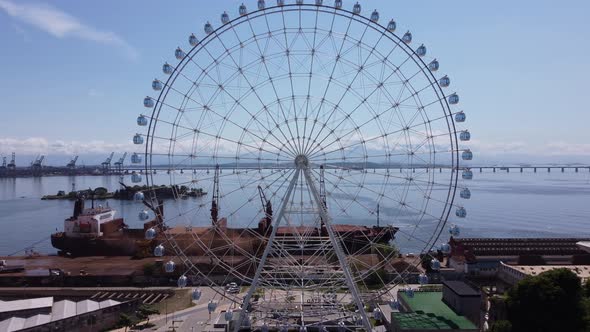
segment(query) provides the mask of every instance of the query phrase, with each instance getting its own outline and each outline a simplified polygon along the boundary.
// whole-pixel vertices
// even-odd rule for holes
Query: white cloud
[[[137,58],[138,54],[136,50],[131,46],[122,38],[113,32],[107,31],[102,31],[87,25],[76,18],[58,9],[45,4],[35,3],[16,3],[6,0],[0,0],[0,9],[4,10],[9,16],[38,28],[57,38],[63,38],[72,37],[115,46],[122,48],[131,59]]]
[[[27,139],[5,138],[0,138],[0,152],[7,154],[13,151],[23,155],[46,154],[64,155],[83,154],[100,154],[109,153],[112,151],[128,151],[133,150],[133,143],[124,144],[108,143],[103,141],[95,140],[86,142],[72,141],[68,142],[60,140],[54,141],[50,141],[44,138],[38,137],[25,138]]]
[[[556,142],[552,142],[543,147],[543,148],[548,154],[552,156],[569,155],[581,155],[586,157],[590,156],[590,143],[578,143]]]
[[[578,162],[586,163],[590,154],[590,143],[578,143],[556,142],[544,145],[532,145],[521,142],[488,142],[472,141],[468,146],[475,154],[473,164],[507,163],[518,162],[555,162],[559,163]],[[55,157],[62,156],[85,155],[101,158],[113,151],[119,153],[126,152],[143,152],[144,147],[132,144],[130,135],[128,142],[116,143],[99,140],[77,141],[51,140],[41,137],[31,137],[23,139],[0,137],[0,156],[8,156],[12,152],[22,155],[34,156],[39,154],[48,155]],[[180,159],[192,153],[198,156],[198,161],[203,161],[215,154],[219,156],[234,156],[238,148],[236,144],[222,140],[216,143],[215,139],[200,139],[195,151],[191,140],[176,142],[174,152]],[[154,153],[165,156],[169,151],[169,142],[156,140],[152,148]],[[242,147],[241,152],[244,157],[252,157],[249,152],[258,156],[258,152],[250,148]],[[369,151],[369,155],[379,155],[379,149]],[[444,163],[444,155],[438,155],[436,160]],[[266,151],[271,153],[276,150],[267,145]]]

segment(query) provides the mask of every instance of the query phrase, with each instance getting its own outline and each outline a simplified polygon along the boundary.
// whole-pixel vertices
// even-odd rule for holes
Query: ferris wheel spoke
[[[396,176],[393,172],[385,173],[375,172],[377,173],[372,173],[383,177],[396,179],[405,181],[409,182],[411,177],[411,182],[414,183],[420,183],[425,185],[434,187],[435,186],[439,186],[442,188],[448,187],[448,183],[440,183],[436,182],[433,180],[423,180],[418,177],[416,177],[416,175],[420,176],[420,174],[418,173],[409,173],[413,175],[414,176],[405,175],[407,176]],[[426,175],[429,173],[424,173],[421,175]]]
[[[246,182],[239,187],[230,191],[224,193],[221,198],[225,198],[237,192],[241,192],[246,188],[265,180],[265,177],[258,177]],[[289,175],[293,174],[293,170],[289,170],[291,171],[287,173],[284,173],[270,183],[268,186],[269,187],[275,184],[279,179],[285,179],[281,182],[281,186],[285,184],[289,179]],[[253,201],[256,196],[258,196],[258,192],[256,192],[250,196],[246,200],[247,202],[231,212],[228,216],[233,216],[242,208]],[[276,172],[275,174],[280,174],[280,172]]]
[[[338,100],[337,105],[341,103],[349,89],[363,70],[364,65],[366,64],[372,54],[375,47],[373,47],[368,55],[363,62],[359,67],[355,75],[351,81],[348,85],[347,89],[345,91]],[[316,135],[312,135],[313,131],[309,136],[314,138],[307,143],[314,142],[319,138],[325,127],[321,127]],[[310,154],[314,152],[313,151],[314,146],[307,145],[305,152],[306,154]],[[335,112],[336,108],[334,108],[330,113],[326,122],[330,120]],[[369,95],[369,97],[376,91],[380,89],[383,86],[379,83],[376,88]],[[350,116],[356,109],[360,107],[360,105],[355,108],[349,113],[347,114],[347,118],[350,118]],[[381,41],[382,36],[380,36],[375,46]],[[316,115],[316,121],[318,115],[319,115],[321,108]],[[366,96],[365,100],[368,98]],[[366,31],[363,33],[363,36]],[[333,72],[331,76],[332,78]],[[335,127],[338,128],[338,126]]]
[[[398,72],[400,67],[395,66],[395,70],[384,80],[379,81],[379,82],[368,96],[364,98],[362,102],[356,107],[352,111],[349,115],[353,113],[365,102],[363,101],[367,99],[371,96],[377,91],[383,88],[383,81],[387,81],[390,77]],[[364,68],[364,66],[372,54],[375,49],[375,47],[381,40],[382,35],[376,44],[371,49],[371,51],[363,63],[359,68]],[[359,69],[356,74],[352,81],[347,87],[353,86],[352,85],[361,72],[363,72],[363,69]],[[339,104],[349,90],[348,88],[340,98],[337,104]],[[320,137],[321,131],[313,139],[314,142]],[[333,113],[331,113],[329,117],[330,118]],[[390,53],[394,51],[392,50]]]
[[[230,57],[234,63],[237,67],[238,71],[250,87],[250,91],[252,91],[259,101],[264,109],[266,110],[267,106],[263,101],[252,84],[248,79],[244,73],[244,71],[240,69],[241,67],[236,61],[233,57],[231,53],[228,53]],[[297,154],[294,146],[290,142],[290,141],[284,133],[275,118],[273,117],[271,112],[267,112],[267,115],[271,117],[276,127],[283,136],[283,138],[289,142],[291,152],[294,156]],[[268,76],[268,80],[273,86],[273,90],[275,90],[275,95],[278,102],[280,99],[275,87],[267,65],[265,61],[261,61],[264,65]],[[263,54],[257,39],[255,36],[254,31],[252,27],[251,22],[249,22],[250,28],[254,36],[254,40],[260,54],[261,59]],[[242,43],[240,38],[233,25],[231,25],[231,28],[239,42]],[[240,105],[247,113],[248,111],[244,106]],[[282,104],[279,102],[278,104],[282,111]],[[265,129],[271,133],[269,127]],[[222,42],[222,45],[226,46]],[[293,137],[292,133],[290,137]],[[211,55],[212,59],[214,57]]]
[[[348,182],[349,184],[359,188],[357,195],[361,193],[362,188],[360,183],[354,183],[349,180],[344,181],[345,179],[342,175],[338,176],[331,174],[328,176],[333,176],[339,182],[343,181]],[[380,192],[375,191],[371,192],[376,195],[377,204],[386,197],[385,194],[385,186],[383,186]],[[404,198],[398,194],[399,186],[397,190],[391,190],[390,193],[397,196],[393,199],[397,202],[401,202]],[[407,179],[403,179],[405,186],[401,188],[404,190],[409,185]],[[383,177],[385,181],[385,184],[389,183],[390,179],[389,177]],[[374,210],[369,209],[369,213],[374,216]],[[330,182],[335,186],[339,183],[332,181]]]
[[[407,208],[419,213],[422,213],[428,215],[426,212],[411,205],[405,201],[398,201],[394,198],[387,195],[383,195],[383,197],[391,200],[396,202],[403,208]],[[360,184],[360,185],[349,180],[345,177],[342,177],[341,180],[350,184],[355,185],[370,192],[379,196],[383,194],[376,191],[367,186]],[[358,199],[352,197],[352,201],[356,203],[365,209],[370,213],[372,210],[364,205],[358,202]],[[339,186],[335,185],[335,187],[345,194],[347,194]],[[429,216],[436,218],[438,218],[430,215]],[[333,184],[335,183],[330,182]]]
[[[342,52],[346,39],[350,29],[353,22],[353,16],[350,16],[344,36],[336,54],[336,62],[335,60],[330,74],[330,78],[327,83],[322,95],[322,103],[321,103],[312,126],[311,131],[309,135],[309,138],[313,137],[313,133],[315,128],[315,125],[318,121],[319,115],[321,112],[323,104],[323,100],[325,100],[327,94],[330,87],[331,82],[339,62],[341,52]],[[333,29],[334,20],[333,19],[329,35],[332,38],[334,50],[336,49],[333,38],[332,28]],[[304,147],[304,154],[308,154],[309,147]],[[308,143],[313,140],[308,140]]]
[[[400,129],[389,132],[384,133],[380,135],[365,139],[364,143],[360,141],[352,144],[348,146],[349,148],[355,146],[363,144],[379,139],[384,139],[389,136],[396,134],[404,133],[410,129],[425,125],[422,123],[416,124],[409,127],[404,127]],[[341,136],[348,136],[352,134],[357,130],[363,127],[372,122],[375,118],[367,121],[361,124],[355,128],[348,131]],[[309,154],[311,158],[315,157],[319,151],[313,151]],[[336,140],[332,140],[325,144],[326,146],[330,146],[336,142]],[[324,153],[328,154],[339,151],[337,150],[332,150]],[[395,107],[391,107],[389,110],[393,109]],[[384,114],[387,110],[381,113]]]
[[[352,194],[345,191],[338,184],[326,179],[326,182],[330,182],[329,183],[334,186],[332,187],[338,190],[350,200],[350,201],[349,205],[353,203],[355,203],[362,208],[370,213],[371,211],[372,210],[365,205],[359,202],[358,197],[358,192],[354,197]],[[359,184],[347,180],[343,178],[342,180],[349,183],[354,185],[359,186]],[[346,213],[346,211],[348,208],[347,206],[342,212]],[[318,172],[315,170],[311,170],[314,172],[319,176]],[[363,187],[359,187],[360,190]]]
[[[265,149],[259,146],[255,146],[244,142],[243,141],[239,141],[223,136],[206,132],[199,129],[193,129],[179,125],[180,124],[174,124],[167,122],[170,124],[177,127],[180,127],[187,130],[192,130],[198,134],[203,135],[216,140],[216,141],[221,140],[230,143],[235,144],[235,146],[245,146],[254,150],[260,151],[281,157],[280,153]],[[151,137],[155,139],[169,142],[173,139],[152,135]],[[277,150],[281,150],[278,147]]]
[[[272,117],[272,113],[267,111],[267,107],[258,94],[255,88],[245,75],[243,70],[240,69],[239,71],[241,75],[248,84],[251,90],[255,95],[265,111],[265,115],[269,116],[273,121],[276,127],[283,136],[284,139],[289,143],[291,152],[295,156],[295,147],[291,144],[291,140],[289,140],[282,130],[277,121]],[[251,30],[254,37],[255,42],[257,46],[261,57],[263,57],[263,54],[257,39],[252,28],[250,23]],[[272,82],[270,83],[273,84],[271,76],[265,61],[261,61],[264,65],[266,69],[268,77],[268,82]],[[275,93],[280,108],[283,108],[277,93]],[[240,39],[232,24],[232,29],[239,41]]]
[[[314,65],[314,61],[316,58],[315,54],[316,50],[316,46],[317,28],[313,30],[313,39],[311,47],[311,53],[309,71],[309,77],[307,87],[307,96],[305,110],[303,134],[303,141],[304,141],[302,145],[301,152],[305,151],[305,146],[307,143],[306,139],[308,118],[309,114],[308,115],[309,110],[310,98],[312,85],[312,81]],[[315,22],[314,26],[317,27],[318,23],[319,13],[319,7],[315,14]]]
[[[400,89],[400,94],[398,98],[397,97],[398,101],[394,104],[394,108],[410,98],[412,98],[417,94],[413,94],[409,97],[403,100],[400,100],[403,94],[404,89]],[[381,83],[368,95],[372,95],[375,91],[382,89],[382,84]],[[394,74],[399,70],[399,66],[385,79],[387,80]],[[363,104],[363,102],[361,102],[358,106],[353,109],[353,111],[349,114],[351,114]],[[410,81],[406,79],[403,84],[403,87],[405,87],[410,83],[405,83]],[[315,137],[314,142],[320,136],[316,134],[316,139]],[[363,124],[363,126],[368,123],[371,121],[367,121],[367,122]],[[388,95],[387,91],[385,91],[387,96]],[[377,116],[374,118],[370,120],[377,118]],[[365,101],[368,97],[364,99]],[[423,106],[420,107],[424,108]]]
[[[261,122],[258,120],[259,119],[247,110],[242,104],[239,99],[236,98],[225,89],[222,91],[229,96],[233,100],[234,104],[238,106],[249,114],[252,120],[257,121],[258,124],[265,128],[265,131],[269,133],[279,141],[281,140],[278,137],[274,136],[273,132]],[[208,111],[212,111],[212,109],[207,105],[213,101],[214,95],[209,99],[205,105],[196,101],[185,93],[185,97],[194,102],[198,105],[204,108]],[[193,63],[199,68],[219,87],[224,87],[223,83],[220,83],[220,78],[216,79],[209,75],[207,71],[203,69],[191,59],[192,64]],[[250,87],[250,91],[253,91],[263,106],[263,107],[267,107],[266,106],[257,94],[255,88],[248,82]],[[216,112],[212,112],[217,116],[221,118],[225,121],[227,121],[227,117],[220,114]],[[195,85],[197,83],[192,81],[184,75],[182,76]],[[232,53],[228,53],[229,57],[236,63],[231,54]],[[240,74],[245,78],[242,70],[239,70]],[[179,90],[175,90],[177,93],[182,94]],[[209,52],[208,54],[213,58],[213,54],[212,56]],[[230,121],[233,125],[237,125],[236,124]],[[279,131],[282,132],[280,128],[279,126]],[[238,126],[241,130],[243,128]]]

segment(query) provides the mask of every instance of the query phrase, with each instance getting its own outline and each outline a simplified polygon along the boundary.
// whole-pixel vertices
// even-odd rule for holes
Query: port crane
[[[44,160],[45,156],[43,155],[39,155],[32,163],[31,161],[31,166],[34,168],[38,168],[42,167],[42,164]]]
[[[2,165],[0,167],[0,176],[4,176],[7,168],[7,160],[5,156],[4,156],[2,160]]]
[[[110,173],[111,167],[111,162],[114,155],[114,152],[111,152],[110,156],[103,162],[101,164],[103,173],[106,174]]]
[[[15,170],[16,168],[15,157],[15,153],[13,152],[12,154],[10,163],[8,163],[7,168],[7,169],[11,170]]]
[[[69,169],[72,170],[76,168],[76,163],[78,159],[79,156],[77,155],[65,166]]]
[[[116,172],[120,174],[123,172],[123,168],[124,160],[126,159],[127,153],[126,151],[121,158],[118,161],[114,163]]]
[[[44,155],[40,155],[31,163],[31,167],[32,171],[35,175],[38,175],[41,171],[43,166],[43,162],[45,157]]]

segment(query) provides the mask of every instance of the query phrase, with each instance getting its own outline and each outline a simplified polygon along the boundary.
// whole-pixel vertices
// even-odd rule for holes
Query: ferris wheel
[[[398,29],[396,20],[381,20],[377,9],[364,16],[359,2],[346,9],[340,0],[327,4],[319,0],[312,3],[276,1],[271,4],[259,0],[255,9],[240,5],[234,18],[224,11],[217,23],[205,22],[202,33],[189,35],[187,46],[175,49],[175,62],[162,65],[164,78],[152,81],[153,95],[143,99],[147,111],[136,122],[148,130],[133,137],[134,143],[145,146],[145,155],[133,154],[132,162],[145,164],[145,179],[136,173],[133,182],[146,182],[152,188],[167,183],[175,188],[174,200],[166,203],[166,209],[155,209],[157,222],[145,234],[153,242],[155,256],[174,255],[166,265],[167,272],[180,274],[179,287],[191,283],[212,286],[219,295],[235,304],[225,313],[239,312],[236,328],[248,326],[254,329],[319,327],[345,330],[360,326],[371,329],[369,319],[376,302],[391,298],[391,290],[419,272],[420,254],[430,254],[449,220],[466,217],[466,210],[455,195],[467,200],[472,194],[460,181],[472,179],[472,172],[460,164],[462,160],[472,160],[473,153],[458,143],[471,140],[469,131],[456,127],[465,120],[465,114],[457,108],[460,96],[449,90],[450,77],[439,74],[439,61],[428,55],[426,46],[414,43],[412,32]],[[155,207],[158,197],[156,189],[144,192],[139,198]],[[432,270],[440,269],[440,261],[432,259]],[[449,228],[451,235],[459,234],[457,225]],[[448,252],[448,245],[441,246],[443,253]]]

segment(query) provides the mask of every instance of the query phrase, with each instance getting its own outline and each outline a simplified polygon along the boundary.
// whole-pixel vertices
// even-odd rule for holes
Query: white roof
[[[579,248],[585,251],[590,252],[590,242],[588,241],[581,241],[576,243]]]
[[[35,309],[50,307],[53,305],[53,297],[46,297],[42,298],[34,298],[21,300],[7,301],[0,301],[0,312],[8,312],[24,310]]]
[[[24,300],[10,301],[0,301],[0,307],[6,312],[28,309],[43,308],[51,306],[51,314],[39,314],[26,318],[13,317],[0,322],[0,332],[4,332],[17,331],[23,329],[30,328],[50,322],[67,318],[108,307],[120,304],[120,302],[113,300],[107,300],[100,302],[89,300],[77,302],[65,300],[54,302],[52,297],[42,298]]]
[[[76,314],[78,315],[93,311],[100,309],[100,307],[98,303],[94,301],[90,300],[85,300],[76,303]]]
[[[52,309],[52,316],[51,320],[54,321],[64,319],[64,318],[71,317],[76,315],[76,302],[71,301],[67,300],[63,300],[55,303]]]
[[[17,331],[23,329],[25,321],[27,321],[23,318],[13,317],[10,318],[0,322],[0,331],[4,331],[8,332]]]
[[[120,304],[120,302],[113,300],[106,300],[99,303],[99,306],[101,309],[104,308]]]
[[[45,324],[51,321],[51,315],[47,314],[37,314],[39,315],[32,316],[26,319],[25,323],[24,324],[24,328],[31,328],[36,326],[39,325]]]
[[[505,266],[522,273],[526,275],[534,276],[550,270],[565,268],[576,274],[580,278],[582,279],[582,282],[586,282],[586,280],[590,280],[590,266],[586,265],[537,265],[533,266],[527,265],[514,265],[502,264]]]

